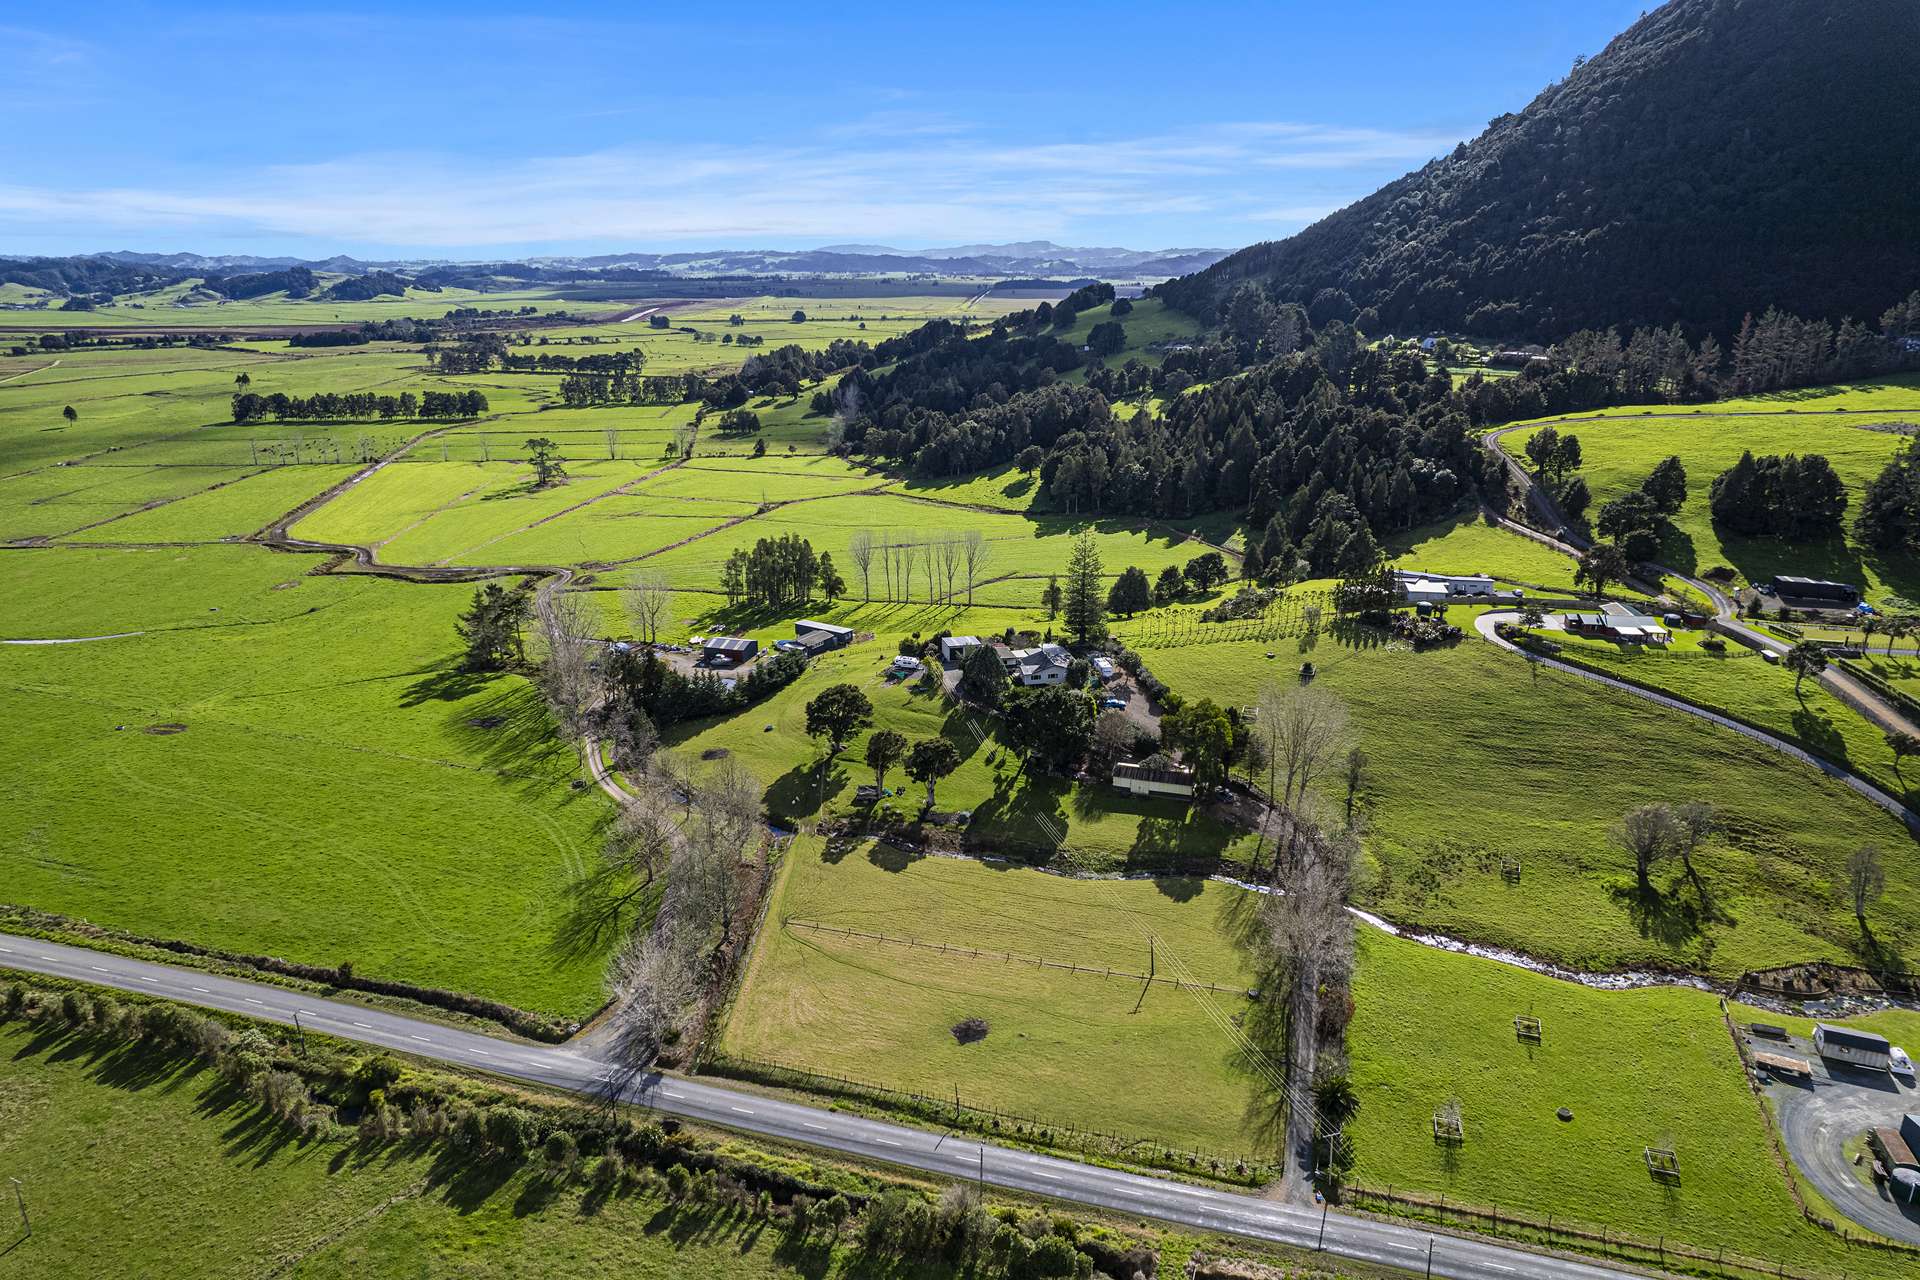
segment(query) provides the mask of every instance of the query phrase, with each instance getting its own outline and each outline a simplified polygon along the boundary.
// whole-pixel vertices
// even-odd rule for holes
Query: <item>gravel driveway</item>
[[[1839,1210],[1872,1232],[1920,1245],[1920,1208],[1900,1205],[1863,1178],[1843,1152],[1843,1145],[1873,1126],[1898,1128],[1901,1115],[1920,1111],[1920,1091],[1887,1073],[1861,1071],[1821,1060],[1808,1041],[1795,1037],[1788,1043],[1750,1037],[1743,1026],[1741,1033],[1753,1049],[1787,1054],[1810,1062],[1814,1074],[1810,1084],[1770,1083],[1766,1091],[1776,1107],[1785,1144],[1803,1174]]]

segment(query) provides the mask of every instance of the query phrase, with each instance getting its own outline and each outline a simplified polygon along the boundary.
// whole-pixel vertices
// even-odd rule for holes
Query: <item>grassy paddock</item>
[[[1244,999],[991,959],[941,955],[937,950],[847,939],[785,923],[790,919],[1143,973],[1152,936],[1161,972],[1235,985],[1248,980],[1240,955],[1225,939],[1246,895],[1201,880],[1085,881],[973,860],[917,857],[870,843],[830,851],[803,837],[792,848],[723,1040],[725,1050],[938,1097],[958,1093],[965,1104],[1229,1153],[1254,1152],[1263,1115],[1230,1031],[1246,1010]],[[961,1044],[952,1029],[967,1018],[984,1018],[990,1030],[976,1043]]]
[[[1274,643],[1238,642],[1147,652],[1150,665],[1179,691],[1247,706],[1267,683],[1294,684],[1302,660],[1315,662],[1318,683],[1346,702],[1373,774],[1358,800],[1366,849],[1362,900],[1395,919],[1547,956],[1581,968],[1682,967],[1731,976],[1750,968],[1818,958],[1858,962],[1859,934],[1837,888],[1848,853],[1862,842],[1909,850],[1912,840],[1896,822],[1839,783],[1737,735],[1581,679],[1535,667],[1472,636],[1470,610],[1451,613],[1470,635],[1453,646],[1416,654],[1366,628]],[[1632,892],[1632,865],[1609,834],[1625,810],[1653,799],[1712,801],[1726,820],[1726,832],[1695,857],[1713,904],[1704,908],[1676,865],[1659,872],[1656,899],[1643,904]],[[1889,937],[1920,927],[1920,884],[1907,858],[1894,857],[1881,909]],[[1519,859],[1520,880],[1503,879],[1501,858]],[[1328,798],[1342,812],[1343,788]]]
[[[1478,958],[1454,955],[1363,930],[1350,1041],[1360,1111],[1353,1129],[1358,1181],[1543,1220],[1628,1232],[1650,1243],[1658,1237],[1708,1251],[1717,1248],[1831,1274],[1900,1276],[1905,1261],[1855,1249],[1802,1220],[1771,1152],[1759,1104],[1745,1084],[1739,1058],[1711,993],[1681,989],[1600,992]],[[1443,1145],[1432,1135],[1433,1114],[1451,1098],[1460,1102],[1467,1140]],[[1647,1145],[1676,1150],[1682,1175],[1676,1186],[1654,1180],[1642,1160]],[[1541,1019],[1543,1038],[1535,1045],[1517,1038],[1512,1019],[1524,1013]],[[1560,1106],[1573,1111],[1570,1122],[1556,1118]]]

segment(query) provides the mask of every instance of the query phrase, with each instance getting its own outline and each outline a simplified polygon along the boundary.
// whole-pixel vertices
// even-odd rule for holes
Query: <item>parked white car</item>
[[[1914,1080],[1916,1076],[1914,1064],[1905,1050],[1895,1045],[1890,1051],[1889,1060],[1890,1070],[1894,1073],[1905,1077],[1910,1081]]]

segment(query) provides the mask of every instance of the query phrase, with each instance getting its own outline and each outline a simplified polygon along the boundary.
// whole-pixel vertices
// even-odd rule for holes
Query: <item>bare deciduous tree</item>
[[[871,530],[862,529],[854,531],[849,540],[849,555],[862,580],[863,601],[871,602],[870,579],[874,549],[874,536]]]
[[[546,650],[537,681],[565,736],[571,738],[580,736],[588,726],[589,717],[601,694],[601,680],[594,666],[601,649],[593,634],[591,614],[577,593],[553,591],[543,599],[537,612]]]
[[[1304,827],[1306,800],[1310,787],[1340,758],[1347,745],[1350,730],[1345,705],[1334,695],[1314,685],[1287,687],[1268,685],[1261,693],[1255,721],[1268,757],[1268,793],[1287,822],[1286,861],[1297,855],[1294,834]],[[1277,858],[1276,875],[1281,872]]]
[[[1638,889],[1643,896],[1652,892],[1650,875],[1654,866],[1679,852],[1685,840],[1682,824],[1671,806],[1658,802],[1635,807],[1627,812],[1614,832],[1615,839],[1634,859]]]
[[[969,608],[974,604],[974,592],[981,575],[990,562],[993,548],[979,529],[968,529],[964,535],[963,552],[965,563]]]
[[[658,643],[662,628],[667,619],[671,598],[671,587],[665,576],[657,573],[640,573],[622,591],[623,602],[637,638],[648,645]]]
[[[944,601],[950,604],[955,594],[957,577],[964,558],[962,539],[958,533],[949,533],[941,538],[938,544],[940,566],[945,585]]]
[[[691,955],[681,944],[669,920],[649,933],[636,936],[615,956],[609,967],[610,996],[619,1013],[612,1055],[615,1064],[613,1088],[617,1090],[626,1077],[650,1064],[667,1042],[697,988],[695,967]]]

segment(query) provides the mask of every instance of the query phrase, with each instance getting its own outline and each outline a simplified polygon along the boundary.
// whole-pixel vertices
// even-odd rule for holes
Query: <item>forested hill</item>
[[[1871,321],[1920,282],[1920,105],[1912,76],[1920,39],[1920,4],[1913,0],[1675,0],[1645,17],[1518,114],[1498,117],[1479,138],[1285,240],[1256,245],[1156,290],[1173,305],[1210,321],[1239,282],[1261,281],[1275,300],[1313,304],[1314,319],[1357,319],[1368,332],[1465,331],[1497,338],[1551,340],[1583,328],[1682,325],[1730,336],[1746,313],[1775,305],[1803,316]]]

